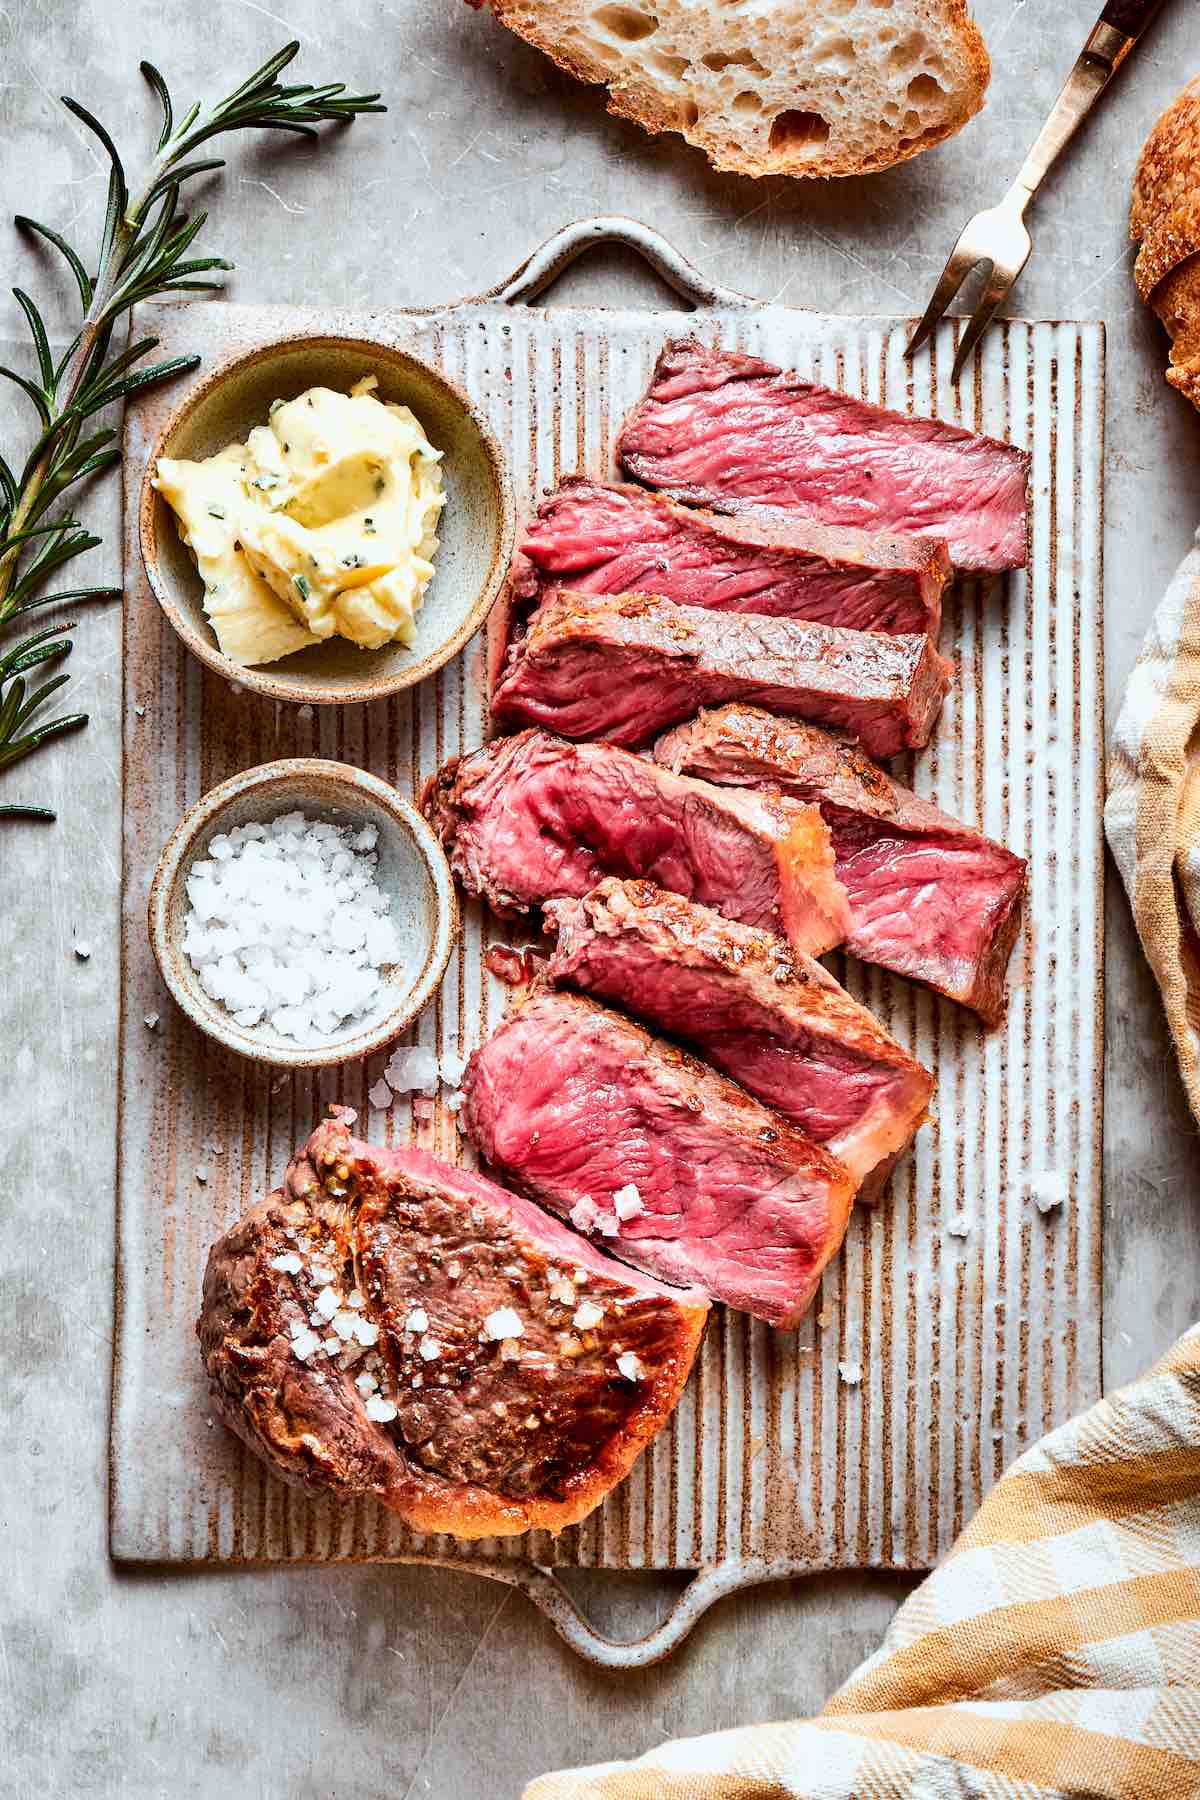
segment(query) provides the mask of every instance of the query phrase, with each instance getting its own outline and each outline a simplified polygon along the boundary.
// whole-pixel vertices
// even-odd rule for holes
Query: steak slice
[[[513,600],[526,613],[556,588],[600,594],[651,591],[680,604],[728,612],[778,616],[895,634],[926,634],[936,640],[940,627],[943,593],[952,572],[944,541],[815,524],[783,510],[766,508],[726,517],[680,505],[668,498],[631,485],[608,485],[569,475],[541,503],[522,540],[513,575]]]
[[[470,1059],[463,1083],[462,1125],[483,1157],[532,1195],[583,1228],[600,1230],[616,1253],[664,1280],[698,1284],[718,1299],[783,1328],[795,1327],[815,1292],[822,1268],[842,1243],[855,1185],[849,1171],[828,1151],[705,1064],[653,1036],[629,1019],[576,995],[537,989]]]
[[[610,744],[574,744],[530,730],[448,762],[426,787],[422,806],[447,850],[452,869],[468,893],[485,898],[498,913],[523,913],[552,899],[585,895],[606,874],[650,879],[742,922],[787,934],[796,946],[817,955],[842,939],[847,923],[845,898],[833,875],[829,841],[816,810],[781,795],[720,788],[679,775]]]
[[[975,1011],[989,1025],[1000,1023],[1006,1008],[1005,974],[1019,928],[1026,881],[1025,860],[911,792],[852,748],[818,730],[749,707],[729,706],[706,714],[660,739],[653,754],[664,766],[711,781],[786,793],[818,805],[832,836],[838,876],[847,891],[852,915],[845,946],[859,957],[918,980]]]
[[[753,1095],[787,1117],[844,1163],[858,1183],[885,1176],[927,1114],[933,1079],[816,961],[792,953],[770,933],[735,923],[649,883],[608,880],[580,900],[553,901],[545,911],[559,938],[541,978],[615,1004],[689,1044]]]
[[[625,422],[617,445],[623,467],[638,480],[704,506],[736,510],[748,503],[789,507],[819,525],[933,537],[946,541],[953,565],[966,571],[997,572],[1026,564],[1030,456],[1012,446],[934,419],[899,414],[805,380],[754,357],[708,349],[692,338],[666,344],[647,395]]]
[[[226,1424],[288,1482],[348,1500],[371,1494],[417,1530],[471,1537],[567,1526],[586,1515],[625,1474],[671,1412],[686,1381],[706,1321],[704,1295],[671,1290],[609,1258],[522,1198],[414,1148],[388,1150],[350,1137],[353,1113],[337,1107],[290,1163],[282,1188],[254,1207],[214,1245],[208,1260],[198,1332],[215,1406]],[[590,1302],[588,1329],[577,1329],[578,1307]]]
[[[536,725],[573,738],[599,737],[630,746],[646,742],[655,732],[705,706],[736,699],[822,722],[854,736],[877,757],[926,744],[948,685],[947,666],[925,636],[890,636],[779,618],[724,615],[645,594],[603,596],[556,590],[531,618],[526,634],[514,644],[492,700],[493,717],[504,726]]]

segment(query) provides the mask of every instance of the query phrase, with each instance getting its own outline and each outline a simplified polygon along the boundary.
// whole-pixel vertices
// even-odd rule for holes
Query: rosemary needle
[[[22,390],[36,416],[35,439],[20,467],[0,454],[0,640],[36,608],[118,598],[120,588],[93,585],[47,592],[49,577],[100,542],[61,502],[70,490],[118,462],[117,429],[96,419],[112,405],[199,364],[195,355],[146,362],[159,341],[151,337],[114,349],[114,327],[134,306],[161,294],[212,291],[222,284],[213,276],[234,266],[220,257],[189,254],[208,215],[181,212],[180,191],[188,179],[223,168],[223,159],[195,154],[222,133],[267,129],[314,137],[317,125],[386,110],[376,94],[346,95],[343,84],[283,85],[277,79],[300,50],[296,41],[280,50],[223,99],[207,107],[196,102],[178,122],[166,81],[153,63],[139,65],[162,106],[162,128],[147,170],[133,188],[110,132],[84,106],[67,96],[62,102],[99,140],[110,166],[104,223],[94,264],[87,264],[63,236],[46,224],[18,214],[16,224],[60,253],[78,289],[81,317],[77,334],[56,361],[40,309],[26,291],[12,289],[30,331],[35,367],[28,374],[0,365],[0,374]],[[83,712],[35,721],[48,699],[70,679],[64,671],[30,688],[29,671],[63,662],[71,651],[70,626],[55,626],[23,639],[5,653],[0,641],[0,775],[51,740],[87,724]],[[47,807],[0,805],[0,819],[54,819]]]

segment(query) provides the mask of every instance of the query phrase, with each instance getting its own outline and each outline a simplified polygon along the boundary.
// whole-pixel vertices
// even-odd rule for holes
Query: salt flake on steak
[[[498,1341],[520,1337],[524,1332],[524,1325],[518,1313],[512,1307],[501,1307],[488,1314],[484,1321],[484,1330],[488,1338],[494,1341]]]
[[[623,1222],[633,1218],[644,1212],[644,1206],[640,1192],[636,1185],[631,1182],[615,1192],[613,1196],[613,1203],[617,1218]]]
[[[571,1209],[568,1216],[575,1228],[586,1235],[598,1234],[607,1237],[619,1236],[619,1223],[617,1217],[603,1211],[589,1199],[584,1199]]]

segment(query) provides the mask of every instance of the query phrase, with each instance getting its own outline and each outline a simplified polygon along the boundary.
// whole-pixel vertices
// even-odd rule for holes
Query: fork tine
[[[924,313],[904,352],[905,357],[911,357],[930,335],[959,291],[971,270],[983,258],[967,253],[961,248],[964,231],[952,250]]]
[[[994,265],[962,339],[955,360],[951,378],[952,384],[957,384],[968,360],[999,306],[1009,293],[1019,272]]]

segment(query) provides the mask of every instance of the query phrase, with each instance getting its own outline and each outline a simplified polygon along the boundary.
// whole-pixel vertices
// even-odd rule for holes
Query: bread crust
[[[1141,152],[1134,180],[1130,216],[1130,236],[1141,244],[1134,271],[1139,293],[1161,319],[1172,341],[1167,381],[1200,408],[1200,78],[1195,76],[1156,121]]]
[[[1200,251],[1200,193],[1158,216],[1144,238],[1134,266],[1135,280],[1143,300],[1150,301],[1156,288],[1181,264]]]
[[[1185,202],[1200,180],[1200,75],[1194,77],[1160,115],[1144,144],[1135,173],[1130,214],[1130,235],[1136,242],[1145,239],[1163,215]]]
[[[751,176],[786,175],[804,178],[848,177],[880,171],[910,159],[954,135],[982,107],[991,74],[990,57],[982,35],[969,12],[966,0],[941,0],[948,33],[956,37],[966,76],[956,94],[958,104],[942,121],[908,137],[898,130],[889,145],[865,156],[829,150],[819,157],[783,147],[765,156],[747,147],[732,151],[727,142],[704,129],[701,118],[689,118],[682,107],[631,74],[617,74],[576,44],[564,42],[557,32],[552,6],[544,6],[537,0],[469,0],[475,6],[488,6],[500,22],[549,57],[560,70],[578,80],[608,88],[607,109],[652,133],[677,132],[692,146],[701,149],[717,171]]]

